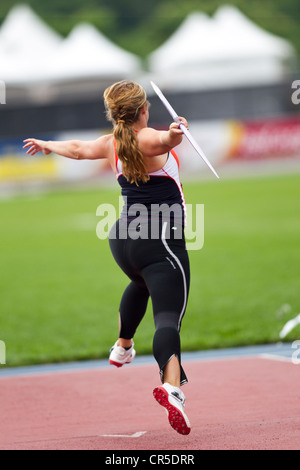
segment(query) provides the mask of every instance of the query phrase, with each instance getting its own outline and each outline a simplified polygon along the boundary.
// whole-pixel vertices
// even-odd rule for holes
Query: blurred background
[[[0,339],[7,343],[8,364],[14,364],[105,356],[116,336],[118,300],[127,281],[118,277],[107,247],[96,238],[96,207],[103,202],[118,204],[118,189],[111,170],[104,161],[74,161],[56,156],[28,158],[22,148],[24,138],[33,137],[52,140],[75,139],[91,140],[111,131],[105,117],[102,95],[106,87],[122,79],[136,80],[145,87],[151,104],[149,125],[162,129],[169,127],[170,117],[151,89],[150,79],[159,86],[179,114],[189,119],[190,130],[222,178],[219,183],[186,141],[178,149],[187,203],[205,203],[205,248],[199,253],[192,253],[193,276],[189,311],[183,343],[185,350],[276,341],[283,326],[300,311],[299,195],[300,153],[300,5],[298,0],[233,1],[201,0],[155,0],[139,2],[135,0],[35,0],[20,2],[1,0],[0,11],[0,235],[1,253],[0,302]],[[143,353],[151,352],[152,322],[150,318],[136,344]],[[100,273],[104,262],[106,273]]]
[[[78,164],[71,161],[63,162],[59,159],[25,159],[21,144],[23,138],[33,136],[52,139],[93,138],[109,130],[104,113],[102,95],[105,88],[113,82],[126,78],[138,81],[145,86],[152,104],[150,125],[162,127],[169,125],[169,116],[154,95],[148,81],[153,80],[161,87],[179,114],[187,117],[191,124],[191,129],[214,164],[218,166],[225,164],[224,173],[237,167],[227,163],[276,159],[276,166],[296,165],[300,150],[299,106],[293,103],[292,94],[298,92],[291,87],[299,75],[299,59],[300,41],[298,32],[300,9],[297,1],[248,2],[240,0],[227,4],[221,1],[199,1],[172,2],[168,0],[145,2],[114,0],[92,0],[71,2],[35,1],[20,4],[11,0],[2,0],[0,10],[0,78],[6,85],[6,105],[0,105],[0,183],[2,190],[30,183],[69,181],[97,178],[108,170],[103,162]],[[182,172],[193,173],[199,169],[198,177],[205,169],[200,160],[184,148],[182,152]],[[290,160],[280,165],[283,156]]]

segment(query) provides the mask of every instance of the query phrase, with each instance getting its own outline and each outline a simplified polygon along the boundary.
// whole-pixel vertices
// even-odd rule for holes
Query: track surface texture
[[[13,375],[2,374],[0,381],[1,421],[0,450],[195,450],[279,450],[300,449],[300,366],[293,364],[289,359],[279,360],[259,355],[237,356],[186,360],[184,366],[190,382],[182,387],[187,399],[185,409],[191,423],[191,433],[187,436],[176,433],[169,424],[165,411],[153,398],[153,389],[160,385],[157,365],[152,362],[127,366],[120,369],[104,367],[37,372],[17,373]]]

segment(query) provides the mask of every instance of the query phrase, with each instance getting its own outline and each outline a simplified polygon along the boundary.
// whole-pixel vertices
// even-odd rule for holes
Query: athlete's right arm
[[[39,152],[42,152],[46,155],[53,153],[69,158],[78,160],[87,159],[101,159],[108,158],[111,141],[111,135],[103,136],[93,141],[70,140],[68,141],[45,141],[31,138],[24,140],[25,146],[24,144],[23,149],[27,149],[27,154],[32,156]]]
[[[180,144],[182,140],[183,132],[180,128],[178,123],[173,122],[170,126],[168,131],[158,131],[152,128],[144,128],[140,131],[138,135],[139,147],[144,155],[150,157],[164,154]],[[180,117],[180,121],[188,128],[188,124],[186,120]]]

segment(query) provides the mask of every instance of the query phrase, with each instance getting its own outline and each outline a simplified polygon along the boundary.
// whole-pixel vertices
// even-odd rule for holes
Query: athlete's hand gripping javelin
[[[187,120],[183,117],[179,116],[175,119],[177,120],[170,124],[169,129],[173,132],[180,135],[184,134],[184,132],[181,127],[182,125],[183,124],[187,130],[189,129]]]

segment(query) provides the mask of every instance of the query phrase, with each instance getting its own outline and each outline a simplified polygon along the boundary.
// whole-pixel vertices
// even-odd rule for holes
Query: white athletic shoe
[[[190,434],[191,428],[190,423],[188,418],[184,411],[185,401],[185,397],[181,389],[173,386],[168,383],[164,383],[163,386],[158,387],[154,389],[153,394],[158,403],[165,408],[168,414],[169,423],[178,433],[186,435]]]
[[[136,352],[133,347],[134,347],[134,343],[132,343],[132,346],[127,351],[126,349],[122,347],[117,345],[118,341],[117,341],[110,351],[109,363],[118,367],[122,367],[124,364],[128,364],[131,363],[134,358],[136,354]]]

